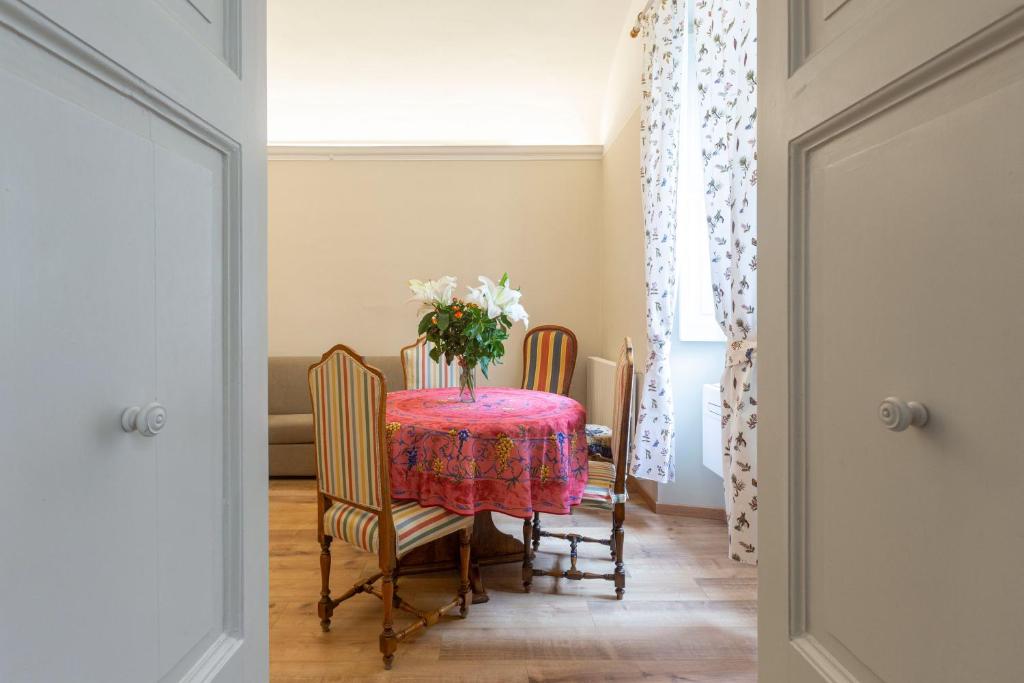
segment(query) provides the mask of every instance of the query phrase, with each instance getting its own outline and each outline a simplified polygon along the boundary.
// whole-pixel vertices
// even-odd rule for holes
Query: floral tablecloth
[[[417,501],[424,506],[440,506],[457,513],[468,515],[488,510],[528,519],[535,512],[567,514],[579,503],[587,480],[587,449],[584,408],[573,399],[549,393],[517,389],[478,387],[476,403],[459,403],[457,388],[390,392],[387,401],[387,431],[390,445],[392,498]]]

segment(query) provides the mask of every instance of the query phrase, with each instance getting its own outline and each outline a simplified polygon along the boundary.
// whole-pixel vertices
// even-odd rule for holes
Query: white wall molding
[[[380,145],[376,146],[350,146],[267,144],[268,161],[347,161],[400,160],[421,161],[434,160],[463,161],[520,160],[524,161],[543,160],[601,160],[604,151],[602,145],[542,145],[536,146],[514,145],[499,145],[481,146],[461,145],[437,146],[433,145],[411,146]]]

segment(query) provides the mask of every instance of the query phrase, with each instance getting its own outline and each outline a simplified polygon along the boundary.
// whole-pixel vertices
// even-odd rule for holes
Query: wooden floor
[[[653,514],[640,504],[629,506],[626,524],[627,588],[624,601],[616,602],[610,581],[571,582],[536,576],[531,594],[522,593],[519,565],[485,566],[482,571],[490,602],[471,607],[468,619],[448,618],[400,644],[392,671],[384,672],[376,641],[381,627],[381,604],[373,596],[359,595],[337,607],[331,632],[322,634],[316,614],[319,580],[314,483],[310,480],[272,480],[270,487],[270,590],[271,676],[273,681],[717,681],[740,682],[756,680],[756,570],[726,559],[726,528],[721,522]],[[401,595],[419,608],[432,608],[456,593],[457,579],[453,572],[400,579]],[[332,590],[336,596],[375,566],[376,558],[338,542],[333,547]],[[570,517],[543,516],[546,529],[573,527],[582,532],[604,537],[610,524],[608,515],[581,509]],[[534,566],[568,565],[568,543],[543,538]],[[605,547],[587,544],[580,550],[580,566],[608,572],[611,566]],[[510,533],[521,534],[520,521],[495,513],[497,526]],[[412,617],[398,612],[396,629]]]

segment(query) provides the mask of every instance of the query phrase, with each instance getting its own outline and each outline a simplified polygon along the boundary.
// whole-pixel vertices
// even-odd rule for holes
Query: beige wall
[[[408,303],[407,279],[457,275],[462,289],[482,274],[497,278],[507,269],[515,286],[521,287],[532,325],[557,322],[573,329],[580,339],[580,362],[573,383],[573,396],[585,398],[585,357],[604,351],[596,290],[602,269],[596,266],[600,253],[602,164],[600,160],[436,160],[334,161],[270,161],[269,168],[269,349],[271,355],[315,355],[341,341],[368,355],[393,354],[416,337],[416,306]],[[506,363],[491,373],[495,384],[519,386],[523,328],[519,324],[506,348]]]
[[[603,177],[601,255],[603,276],[600,299],[603,311],[601,352],[604,358],[615,359],[624,335],[632,336],[637,362],[641,364],[647,353],[645,312],[644,235],[639,170],[640,166],[640,112],[638,107],[622,128],[616,138],[607,144],[602,166]]]

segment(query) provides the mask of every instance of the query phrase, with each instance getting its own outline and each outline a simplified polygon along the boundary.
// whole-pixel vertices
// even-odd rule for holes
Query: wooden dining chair
[[[557,325],[542,325],[529,330],[524,340],[522,388],[547,392],[568,396],[576,362],[578,345],[576,336],[570,329]]]
[[[432,625],[457,605],[463,618],[468,614],[470,535],[474,517],[457,515],[442,508],[425,508],[415,503],[390,500],[389,450],[390,426],[385,425],[386,383],[382,372],[365,364],[363,358],[345,345],[336,345],[307,371],[313,412],[317,470],[318,538],[321,547],[320,564],[322,583],[318,611],[322,630],[329,631],[332,614],[337,605],[358,593],[367,592],[383,600],[383,630],[379,640],[385,668],[390,669],[398,643],[421,628]],[[394,583],[398,559],[410,550],[454,532],[460,533],[460,581],[457,597],[438,609],[428,612],[418,610],[399,597]],[[330,596],[331,541],[336,538],[378,556],[379,571],[357,582],[336,600]],[[397,608],[416,616],[418,620],[398,632],[393,629],[393,608]],[[380,588],[373,586],[380,579]]]
[[[529,593],[533,576],[551,576],[575,580],[586,579],[604,579],[614,582],[616,598],[621,600],[625,591],[624,542],[625,505],[627,500],[626,481],[628,462],[628,450],[633,422],[634,357],[631,339],[626,337],[621,347],[616,367],[613,418],[612,461],[588,460],[588,482],[585,488],[581,505],[611,511],[611,532],[608,538],[592,538],[573,533],[558,533],[546,531],[541,528],[539,512],[534,514],[533,521],[524,520],[523,527],[524,546],[523,579],[524,590]],[[539,546],[540,538],[545,536],[567,540],[570,544],[570,568],[564,571],[534,569],[532,563]],[[609,546],[614,565],[613,573],[596,573],[580,571],[577,567],[577,549],[580,542],[598,543]]]
[[[406,390],[436,388],[459,387],[459,367],[457,363],[447,363],[442,355],[439,361],[434,361],[430,356],[430,352],[435,346],[422,336],[413,343],[401,348],[400,353]]]

